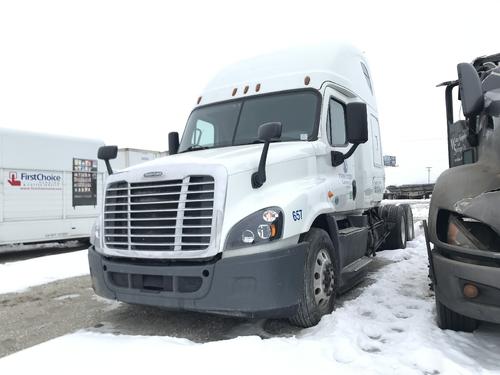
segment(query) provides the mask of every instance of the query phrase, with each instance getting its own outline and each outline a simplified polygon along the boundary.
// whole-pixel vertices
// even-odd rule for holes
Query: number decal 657
[[[297,221],[302,220],[303,216],[302,214],[302,210],[294,210],[296,211],[292,211],[292,217],[294,221]]]

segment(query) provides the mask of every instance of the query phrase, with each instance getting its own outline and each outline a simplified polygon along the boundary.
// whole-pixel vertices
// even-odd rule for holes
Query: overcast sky
[[[167,134],[171,131],[181,132],[193,105],[210,78],[227,64],[273,50],[333,39],[349,41],[365,52],[370,64],[378,103],[384,154],[397,155],[399,167],[388,171],[388,183],[427,182],[427,165],[432,167],[432,181],[447,165],[446,130],[443,88],[435,88],[436,83],[456,78],[456,64],[486,54],[499,52],[499,1],[416,1],[411,4],[403,1],[256,1],[115,1],[101,0],[69,1],[0,1],[0,127],[103,139],[107,144],[164,151],[167,147]]]

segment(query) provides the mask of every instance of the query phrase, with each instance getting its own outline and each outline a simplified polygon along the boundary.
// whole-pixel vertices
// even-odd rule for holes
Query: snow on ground
[[[87,256],[87,250],[76,251],[76,252],[47,256],[15,262],[0,264],[0,294],[22,291],[30,287],[47,283],[61,279],[88,274],[89,270]]]
[[[424,239],[420,229],[417,239],[409,244],[406,250],[386,251],[378,254],[387,265],[374,272],[370,277],[375,281],[364,289],[358,298],[346,302],[332,314],[323,318],[318,326],[303,331],[295,337],[263,339],[256,336],[238,337],[234,339],[200,344],[179,338],[118,335],[81,331],[61,337],[3,358],[0,362],[0,373],[6,374],[34,372],[44,374],[74,374],[107,373],[132,374],[152,372],[156,373],[211,374],[316,374],[322,373],[353,374],[483,374],[500,373],[500,326],[485,325],[473,334],[438,330],[435,321],[434,300],[428,288],[427,269],[427,258]]]
[[[35,244],[25,244],[3,245],[0,246],[0,253],[8,253],[17,252],[38,250],[51,249],[67,249],[76,247],[82,245],[82,242],[75,240],[70,241],[58,242],[50,242]]]

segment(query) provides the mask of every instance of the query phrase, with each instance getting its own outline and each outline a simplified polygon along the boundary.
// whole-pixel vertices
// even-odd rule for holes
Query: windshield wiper
[[[181,153],[192,151],[202,150],[211,148],[209,147],[197,145],[193,145],[180,152]]]

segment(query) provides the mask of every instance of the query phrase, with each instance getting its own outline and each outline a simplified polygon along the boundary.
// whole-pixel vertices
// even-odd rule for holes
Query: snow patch
[[[69,295],[64,295],[54,298],[54,300],[61,301],[67,300],[70,299],[74,299],[80,297],[80,294],[67,294]]]
[[[102,297],[95,294],[92,288],[89,289],[92,291],[92,299],[93,299],[108,306],[102,309],[105,311],[110,311],[115,309],[121,306],[122,302],[116,300],[112,300],[105,298]]]
[[[316,327],[303,330],[295,337],[278,337],[263,339],[257,336],[248,336],[202,344],[179,338],[135,336],[83,331],[61,337],[3,358],[0,362],[0,373],[26,373],[30,372],[58,374],[82,374],[110,372],[124,374],[156,372],[163,368],[171,372],[214,374],[242,374],[273,373],[302,374],[311,373],[366,374],[483,374],[500,373],[500,326],[484,325],[473,334],[438,330],[435,321],[434,298],[428,287],[427,254],[422,233],[407,249],[381,252],[377,256],[383,258],[387,265],[370,275],[376,281],[365,288],[356,299],[347,301],[331,315],[324,317]]]
[[[41,257],[15,262],[0,264],[0,294],[16,292],[21,292],[30,287],[47,283],[62,279],[89,274],[89,269],[87,255],[87,250],[82,250],[74,252],[62,254]]]
[[[26,251],[30,251],[48,249],[63,249],[74,248],[80,246],[82,246],[82,242],[78,240],[68,240],[70,241],[56,242],[49,242],[39,243],[23,244],[1,245],[0,248],[0,253],[4,253]]]

